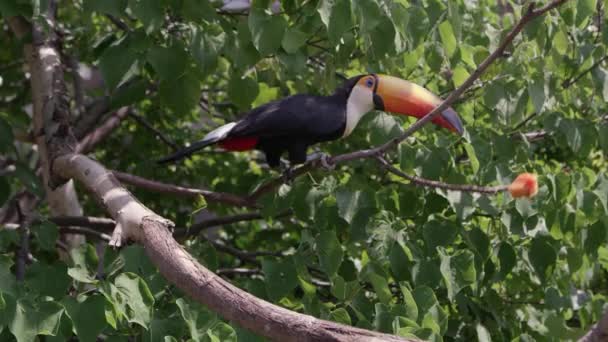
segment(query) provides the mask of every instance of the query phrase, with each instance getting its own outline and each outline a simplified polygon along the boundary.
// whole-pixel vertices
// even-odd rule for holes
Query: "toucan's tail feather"
[[[207,134],[203,139],[194,143],[189,146],[174,153],[157,161],[157,163],[162,164],[178,161],[191,155],[195,152],[207,146],[212,145],[224,139],[230,131],[236,124],[235,122],[231,122],[216,129]]]

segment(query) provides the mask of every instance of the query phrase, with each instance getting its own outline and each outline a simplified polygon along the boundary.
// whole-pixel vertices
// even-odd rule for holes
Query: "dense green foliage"
[[[373,159],[341,164],[335,171],[316,170],[259,199],[265,219],[222,226],[217,235],[227,244],[246,251],[273,251],[277,255],[257,257],[257,264],[216,249],[200,236],[183,241],[189,252],[211,270],[241,267],[260,269],[259,273],[230,276],[233,283],[257,296],[302,313],[370,329],[433,340],[531,341],[575,339],[599,319],[608,294],[608,182],[606,156],[608,152],[608,70],[605,63],[608,23],[603,13],[608,1],[574,0],[529,24],[508,51],[455,106],[468,130],[463,138],[429,125],[386,156],[405,172],[452,183],[506,184],[523,170],[540,174],[540,193],[533,201],[421,188],[386,173]],[[255,1],[248,15],[217,13],[221,3],[204,0],[87,0],[60,3],[59,16],[63,53],[100,68],[107,88],[88,91],[87,97],[109,95],[113,109],[128,105],[179,145],[193,140],[251,107],[298,92],[328,94],[341,82],[340,76],[371,72],[401,76],[444,96],[460,84],[494,48],[523,11],[519,1],[284,0],[279,13],[271,13],[269,1]],[[13,257],[20,243],[16,230],[0,229],[0,340],[32,341],[37,334],[48,335],[46,341],[63,340],[75,333],[81,341],[93,341],[99,333],[114,341],[124,341],[132,334],[145,341],[169,340],[250,341],[258,338],[199,306],[162,278],[138,245],[105,252],[105,279],[95,279],[98,257],[91,242],[60,259],[54,244],[59,229],[46,222],[32,227],[31,261],[23,285],[15,282]],[[128,117],[92,154],[107,167],[166,182],[245,195],[278,173],[265,167],[258,153],[202,153],[176,166],[158,167],[153,161],[172,151],[144,126]],[[0,177],[0,205],[17,192],[27,190],[41,195],[41,185],[35,174],[36,157],[29,144],[14,140],[31,126],[23,107],[30,102],[29,82],[22,68],[23,46],[7,28],[6,17],[18,14],[40,21],[41,1],[5,0],[0,3],[0,42],[0,153],[16,161],[16,169]],[[368,115],[350,138],[321,146],[324,151],[335,154],[379,145],[412,123],[379,112]],[[192,213],[204,203],[133,189],[143,203],[183,228],[190,225]],[[218,215],[231,215],[245,210],[206,200],[206,209]],[[103,210],[80,189],[86,215],[105,216]],[[107,14],[129,25],[126,32],[113,25]],[[525,133],[543,131],[540,139],[528,140]],[[293,209],[293,216],[275,218],[287,209]]]

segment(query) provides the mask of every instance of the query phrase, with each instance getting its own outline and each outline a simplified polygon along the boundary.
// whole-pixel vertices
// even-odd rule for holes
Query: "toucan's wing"
[[[234,126],[227,137],[256,137],[263,138],[287,136],[296,137],[300,136],[307,137],[321,137],[339,134],[344,130],[345,120],[345,106],[333,101],[333,98],[307,95],[294,95],[278,101],[274,101],[254,109]]]

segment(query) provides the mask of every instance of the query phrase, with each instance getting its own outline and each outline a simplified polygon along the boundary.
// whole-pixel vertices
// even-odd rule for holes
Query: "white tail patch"
[[[205,141],[217,141],[221,140],[227,136],[228,134],[233,128],[237,123],[236,122],[232,122],[221,126],[210,132],[202,139]]]

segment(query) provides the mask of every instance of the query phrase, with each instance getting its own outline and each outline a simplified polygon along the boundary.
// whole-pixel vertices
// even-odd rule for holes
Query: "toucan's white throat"
[[[347,100],[346,117],[346,124],[343,137],[350,135],[355,128],[362,117],[369,112],[374,109],[373,92],[370,88],[358,85],[355,85],[352,90]]]

